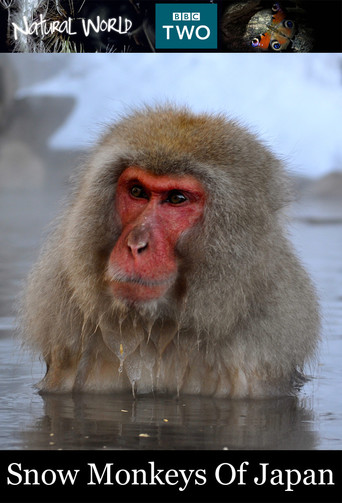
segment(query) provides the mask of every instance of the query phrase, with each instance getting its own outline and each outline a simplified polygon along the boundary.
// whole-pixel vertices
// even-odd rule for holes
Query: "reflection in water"
[[[224,449],[315,449],[315,433],[304,427],[312,422],[312,412],[304,407],[300,400],[294,397],[263,400],[229,400],[187,396],[179,399],[168,397],[154,397],[146,396],[135,399],[129,395],[97,395],[83,394],[75,396],[54,394],[42,396],[44,403],[44,415],[34,422],[22,435],[23,446],[30,449],[105,449]]]

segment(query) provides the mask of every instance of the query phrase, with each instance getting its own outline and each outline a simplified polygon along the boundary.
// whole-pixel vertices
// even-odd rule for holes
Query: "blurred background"
[[[292,172],[298,176],[318,178],[331,172],[342,170],[342,144],[341,121],[342,99],[342,54],[284,54],[277,58],[274,54],[117,54],[0,54],[1,187],[43,183],[43,163],[51,156],[74,153],[88,148],[104,125],[132,106],[169,100],[176,103],[189,105],[194,111],[223,112],[239,120],[261,136],[277,154],[287,161]],[[26,164],[21,166],[23,177],[14,178],[12,156],[20,156],[20,148],[25,156]],[[12,174],[4,179],[7,170]]]
[[[114,53],[110,54],[0,54],[0,391],[4,405],[1,413],[0,448],[126,447],[143,448],[197,448],[338,448],[342,448],[342,408],[340,397],[342,364],[342,54],[334,54],[184,54]],[[36,259],[50,220],[57,214],[61,199],[68,189],[68,180],[72,170],[108,124],[133,107],[167,101],[188,106],[196,112],[223,112],[257,133],[286,164],[294,182],[296,198],[290,209],[290,233],[300,257],[312,276],[318,290],[322,306],[324,343],[316,366],[312,371],[315,377],[291,403],[278,401],[267,404],[214,402],[197,400],[187,402],[187,414],[173,402],[168,402],[168,423],[163,422],[166,401],[133,402],[130,396],[120,406],[130,413],[123,415],[115,398],[105,402],[100,398],[75,402],[72,397],[41,398],[32,387],[43,375],[44,369],[37,360],[23,355],[13,334],[17,298],[28,271]],[[61,424],[61,418],[65,418],[65,427],[51,440],[52,424]],[[149,427],[150,440],[141,440],[138,435]]]

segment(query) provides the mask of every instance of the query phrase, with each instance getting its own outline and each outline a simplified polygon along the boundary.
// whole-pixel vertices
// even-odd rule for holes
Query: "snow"
[[[35,62],[41,56],[41,64],[49,58],[63,58],[64,66],[57,72],[51,72],[51,77],[21,87],[18,96],[40,95],[73,96],[78,100],[68,119],[51,139],[50,146],[54,148],[88,148],[95,140],[104,125],[132,107],[169,101],[190,106],[194,111],[223,112],[241,122],[260,135],[280,157],[285,159],[294,173],[305,176],[320,176],[336,168],[342,169],[342,57],[338,54],[283,54],[167,53],[161,54],[116,53],[104,54],[35,55]]]

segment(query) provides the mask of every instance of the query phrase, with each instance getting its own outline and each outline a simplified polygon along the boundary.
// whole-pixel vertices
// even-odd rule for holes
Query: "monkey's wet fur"
[[[196,394],[235,398],[279,396],[294,393],[304,380],[304,369],[315,357],[320,325],[315,291],[307,274],[293,252],[285,232],[283,210],[289,201],[288,181],[280,162],[256,137],[222,115],[194,115],[186,109],[166,106],[139,109],[112,125],[75,176],[73,192],[29,277],[21,308],[21,328],[25,343],[43,356],[47,366],[46,375],[38,385],[41,392],[115,392],[132,390],[133,394],[151,393]]]

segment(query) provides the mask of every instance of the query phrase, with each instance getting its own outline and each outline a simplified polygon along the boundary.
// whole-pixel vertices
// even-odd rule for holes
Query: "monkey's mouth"
[[[110,285],[110,288],[114,296],[124,299],[131,302],[145,302],[162,297],[172,285],[175,281],[174,275],[172,275],[167,278],[158,279],[150,278],[146,279],[138,275],[128,275],[120,271],[112,271],[107,271],[106,278]]]

